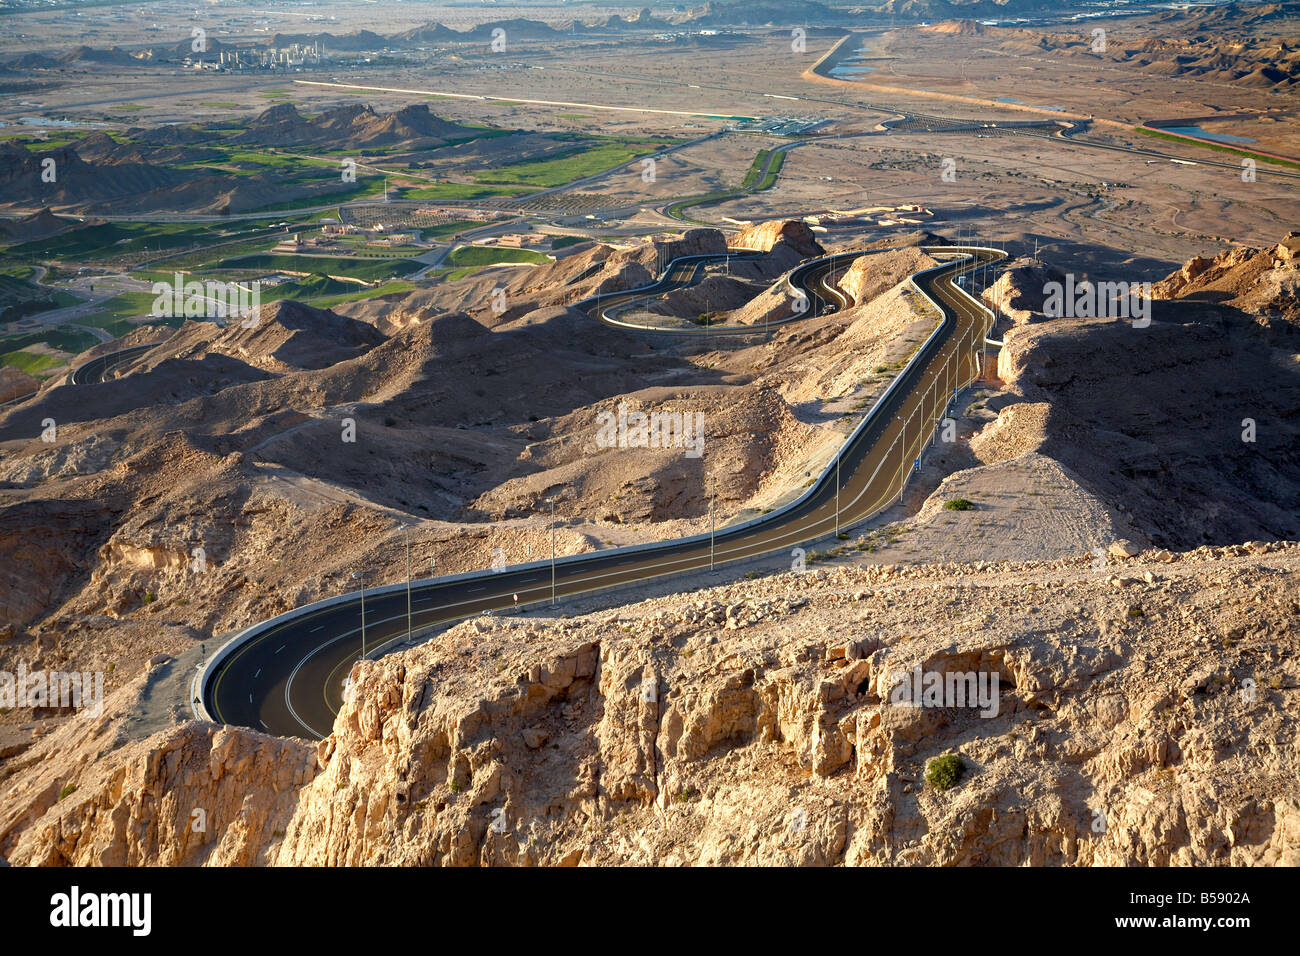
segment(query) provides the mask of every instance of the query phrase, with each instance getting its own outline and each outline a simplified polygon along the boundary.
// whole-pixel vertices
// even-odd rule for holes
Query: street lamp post
[[[839,532],[840,502],[840,469],[841,453],[837,452],[836,463],[836,490],[835,523],[835,533],[838,538]]]
[[[716,478],[714,471],[710,471],[706,474],[710,479],[710,571],[714,571],[715,561],[715,535],[716,531],[715,516]]]
[[[366,649],[365,622],[365,589],[363,573],[354,571],[352,575],[353,579],[361,580],[361,625],[362,645],[361,658],[365,659]]]
[[[406,553],[407,584],[408,622],[408,629],[407,640],[410,641],[412,636],[412,617],[411,572],[409,538],[409,526],[404,523],[400,525],[399,529],[403,534]]]
[[[552,607],[556,606],[557,602],[556,591],[556,538],[555,515],[555,498],[550,496],[547,500],[551,507],[551,573]]]

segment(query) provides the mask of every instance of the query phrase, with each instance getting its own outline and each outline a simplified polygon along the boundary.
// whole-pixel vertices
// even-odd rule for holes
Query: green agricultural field
[[[10,256],[67,260],[101,260],[124,254],[182,248],[198,243],[206,243],[237,235],[238,230],[228,225],[217,223],[193,224],[171,223],[112,222],[77,229],[49,238],[20,244],[7,250]]]
[[[519,187],[509,187],[456,183],[437,183],[429,185],[402,189],[401,198],[409,200],[450,201],[470,201],[482,199],[508,197],[530,194],[536,190]]]
[[[25,281],[31,279],[35,274],[35,267],[27,264],[19,263],[4,263],[0,265],[0,277],[10,278],[14,280]]]
[[[308,195],[291,201],[279,201],[251,211],[257,213],[265,213],[269,216],[294,210],[378,196],[382,195],[384,188],[384,176],[364,176],[358,173],[357,184],[350,184],[347,188]]]
[[[561,249],[569,246],[592,241],[590,237],[574,235],[563,235],[552,238],[551,245],[551,249]]]
[[[63,367],[66,363],[63,359],[52,356],[21,351],[0,354],[0,365],[14,367],[30,375],[37,376],[52,369]]]
[[[760,180],[758,174],[771,151],[761,150],[751,165],[738,189],[717,191],[713,193],[689,197],[671,204],[665,208],[665,213],[674,219],[705,224],[699,220],[691,219],[684,214],[686,210],[693,207],[712,204],[770,188],[775,182],[783,165],[786,153],[782,152],[776,154],[767,173]]]
[[[356,257],[334,257],[263,253],[222,260],[217,267],[224,269],[301,272],[324,276],[337,275],[372,281],[378,281],[402,277],[421,268],[421,264],[409,259],[371,259]]]
[[[261,293],[261,301],[268,302],[284,299],[292,299],[298,301],[314,301],[325,297],[342,298],[363,289],[354,283],[346,282],[320,275],[314,275],[309,277],[263,289]]]
[[[412,283],[400,280],[395,280],[371,289],[361,290],[348,294],[312,299],[310,304],[318,308],[328,309],[341,304],[396,294],[403,294],[411,291],[416,287]]]
[[[1135,132],[1174,143],[1199,147],[1219,152],[1248,157],[1273,165],[1295,168],[1300,168],[1300,164],[1287,160],[1258,153],[1246,147],[1218,143],[1192,139],[1144,127],[1135,127]]]
[[[478,267],[501,263],[543,263],[549,261],[547,256],[534,250],[481,246],[462,246],[452,251],[447,258],[448,262],[457,267]]]
[[[235,241],[211,244],[202,249],[169,257],[154,264],[154,269],[132,274],[142,278],[156,271],[162,274],[163,281],[169,280],[173,272],[216,267],[222,260],[260,253],[269,253],[275,244],[293,234],[305,237],[316,234],[320,228],[315,226],[300,226],[296,224],[287,231],[281,227],[270,231],[264,230],[246,241]]]
[[[617,167],[643,155],[654,152],[662,147],[663,143],[638,143],[604,142],[596,145],[580,146],[565,155],[541,160],[531,160],[473,174],[476,181],[484,183],[516,184],[552,188]]]
[[[87,331],[60,326],[55,328],[8,336],[0,338],[0,352],[9,352],[25,350],[36,344],[44,344],[54,349],[73,354],[78,354],[100,343],[99,338]]]

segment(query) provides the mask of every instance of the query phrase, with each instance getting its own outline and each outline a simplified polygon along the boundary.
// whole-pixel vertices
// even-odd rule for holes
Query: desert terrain
[[[48,702],[0,707],[0,857],[15,866],[543,865],[1293,866],[1300,862],[1295,642],[1300,554],[1300,5],[1231,3],[1178,11],[1128,3],[1101,17],[1032,3],[889,2],[860,8],[815,4],[355,6],[123,5],[9,11],[0,49],[0,671],[100,673],[106,694],[95,716]],[[222,647],[281,615],[371,589],[642,547],[778,516],[818,486],[864,421],[893,397],[946,320],[915,278],[956,261],[951,247],[998,249],[998,261],[962,273],[959,293],[989,324],[974,341],[973,374],[931,418],[904,490],[867,518],[772,553],[517,607],[445,613],[409,640],[363,655],[365,608],[355,663],[329,678],[341,701],[329,732],[310,740],[212,720],[192,680]],[[997,710],[898,706],[895,689],[912,669],[996,680]],[[702,423],[700,448],[609,446],[601,424],[628,413],[688,415]],[[1050,289],[1100,282],[1134,288],[1150,319],[1052,307]],[[792,306],[800,271],[830,257],[822,309]],[[681,280],[603,320],[601,302],[674,278]],[[214,312],[214,302],[254,290],[248,312]],[[186,828],[195,807],[211,820],[203,835]]]

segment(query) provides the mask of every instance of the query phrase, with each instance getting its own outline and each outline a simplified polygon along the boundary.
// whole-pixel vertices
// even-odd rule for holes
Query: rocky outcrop
[[[1291,231],[1277,245],[1263,249],[1241,246],[1228,249],[1211,259],[1195,257],[1164,279],[1152,285],[1152,298],[1212,303],[1227,310],[1238,310],[1254,317],[1259,326],[1288,335],[1300,327],[1300,234]]]
[[[836,275],[833,280],[836,286],[849,295],[855,304],[867,303],[886,291],[903,282],[917,272],[935,265],[936,261],[916,247],[865,255],[855,260],[841,273]]]
[[[125,690],[99,723],[69,724],[24,754],[24,776],[9,778],[0,852],[16,864],[541,865],[605,864],[1100,865],[1294,865],[1300,861],[1300,807],[1295,801],[1297,704],[1292,700],[1300,547],[1265,543],[1172,555],[1118,543],[1106,553],[1035,564],[892,566],[785,574],[570,620],[474,619],[406,652],[356,666],[332,734],[315,746],[191,723],[114,749]],[[972,699],[911,697],[913,675],[940,675],[941,687],[971,687]],[[950,791],[925,782],[931,759],[955,753],[965,772]],[[191,829],[196,810],[206,810],[207,833]]]
[[[747,228],[732,240],[731,244],[737,247],[770,251],[779,244],[784,244],[802,257],[807,258],[823,255],[825,251],[817,241],[815,235],[807,224],[801,220],[771,220]]]
[[[1065,283],[1065,275],[1061,270],[1034,259],[1017,259],[1007,264],[998,277],[982,295],[985,302],[997,309],[998,314],[1008,319],[1016,326],[1043,321],[1047,317],[1042,313],[1049,283]]]

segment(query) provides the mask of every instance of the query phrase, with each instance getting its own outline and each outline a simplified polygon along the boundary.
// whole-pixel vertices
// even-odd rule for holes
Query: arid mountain
[[[834,22],[841,23],[848,19],[846,12],[828,6],[819,2],[800,2],[795,10],[791,5],[771,0],[757,0],[750,2],[722,2],[715,0],[709,1],[690,9],[676,21],[680,26],[698,27],[750,26],[770,24],[789,28],[793,24]]]
[[[90,66],[139,67],[148,65],[145,61],[118,47],[113,47],[107,50],[99,50],[82,44],[56,57],[59,64],[71,66]]]
[[[40,240],[82,225],[73,221],[57,217],[46,207],[37,212],[17,219],[0,221],[0,235],[6,242],[17,243]]]
[[[709,587],[572,618],[475,618],[402,653],[354,665],[350,695],[328,736],[317,744],[189,721],[149,732],[149,700],[176,678],[166,656],[107,700],[101,720],[69,720],[1,765],[0,853],[17,866],[434,865],[1293,866],[1300,864],[1300,807],[1295,802],[1297,707],[1300,551],[1292,541],[1172,554],[1119,547],[1098,566],[1090,554],[1047,562],[819,569]],[[990,674],[975,706],[942,708],[907,706],[914,671]],[[925,781],[929,762],[946,754],[962,767],[956,786],[942,792]],[[192,806],[205,807],[209,826],[200,840],[187,827]]]
[[[1049,14],[1061,14],[1061,5],[1038,0],[888,0],[879,7],[879,12],[886,15],[935,21],[940,20],[1004,18]]]
[[[1153,287],[1149,327],[1139,328],[1122,318],[1045,318],[1041,313],[1044,285],[1062,275],[1037,263],[1015,264],[985,299],[1009,304],[1016,326],[1006,332],[997,372],[1007,385],[1008,395],[989,402],[990,409],[1012,414],[1016,402],[1041,403],[1048,416],[1031,447],[1069,467],[1096,495],[1122,509],[1142,537],[1173,549],[1262,538],[1300,538],[1300,431],[1294,420],[1300,394],[1296,378],[1296,289],[1300,279],[1293,233],[1273,249],[1235,249],[1211,260],[1195,259]],[[1097,395],[1124,394],[1124,401],[1099,402]]]
[[[393,37],[385,37],[368,30],[362,30],[355,33],[339,36],[329,33],[303,34],[274,34],[264,45],[273,49],[284,49],[296,44],[302,47],[311,47],[319,43],[323,53],[336,52],[354,52],[378,50],[392,44]]]
[[[51,206],[88,206],[98,203],[129,198],[149,208],[167,208],[172,195],[181,191],[185,185],[207,177],[197,171],[172,169],[139,161],[135,154],[98,163],[85,162],[73,146],[58,147],[40,154],[10,143],[0,143],[0,184],[6,201]],[[55,179],[48,181],[51,169]]]
[[[1160,299],[1215,303],[1224,310],[1239,310],[1252,316],[1263,326],[1292,334],[1300,331],[1300,233],[1290,232],[1278,245],[1264,249],[1239,247],[1220,254],[1212,259],[1198,257],[1187,262],[1182,269],[1153,286],[1153,295]]]
[[[722,233],[702,229],[617,252],[601,246],[540,267],[505,267],[383,306],[357,302],[346,316],[287,302],[264,307],[253,327],[188,324],[172,334],[141,328],[132,340],[160,344],[101,385],[49,381],[35,397],[0,411],[0,666],[103,668],[114,693],[100,722],[2,714],[0,854],[16,863],[709,863],[1288,864],[1296,862],[1295,748],[1263,745],[1293,738],[1298,558],[1300,452],[1292,309],[1298,239],[1193,262],[1157,284],[1151,323],[1042,316],[1042,285],[1062,271],[1050,263],[1019,261],[990,297],[1015,309],[996,366],[965,397],[956,442],[935,449],[902,503],[803,575],[755,565],[755,580],[676,582],[696,594],[628,593],[626,608],[558,619],[474,619],[406,652],[357,667],[349,702],[320,746],[183,722],[183,707],[157,709],[176,653],[292,607],[349,589],[355,567],[392,582],[404,573],[399,521],[415,524],[419,561],[435,555],[441,573],[484,567],[492,547],[520,562],[550,546],[544,499],[555,496],[562,555],[707,528],[709,504],[697,457],[600,446],[595,418],[618,407],[701,411],[710,460],[731,462],[717,484],[720,521],[755,514],[793,497],[934,323],[905,280],[931,260],[918,248],[878,249],[834,279],[854,305],[721,350],[706,342],[654,343],[599,324],[567,304],[575,297],[643,285],[665,257],[724,248]],[[993,715],[894,707],[895,675],[915,667],[997,673],[1002,689]],[[742,238],[766,255],[705,279],[717,289],[761,288],[822,247],[801,222],[759,224]],[[210,808],[212,841],[180,841],[167,826],[139,827],[178,793]],[[957,753],[968,776],[946,796],[923,784],[929,759]],[[1268,699],[1271,725],[1236,703],[1235,686],[1249,678]],[[508,834],[487,831],[489,810],[506,807]],[[800,840],[789,837],[793,806],[804,807]],[[1099,805],[1111,823],[1103,837],[1090,824]],[[55,442],[36,438],[47,418],[59,423]],[[492,288],[506,288],[510,309],[492,308]],[[189,565],[195,546],[207,555],[204,574]]]
[[[120,377],[152,369],[169,360],[199,361],[210,355],[222,355],[268,371],[282,373],[307,369],[322,369],[354,358],[382,342],[384,338],[373,326],[304,305],[292,300],[282,300],[262,307],[257,311],[222,328],[211,322],[188,322],[162,345],[116,373]]]
[[[668,20],[655,17],[649,7],[643,7],[633,16],[625,16],[615,13],[602,21],[598,21],[591,27],[603,30],[655,30],[659,31],[671,29],[674,25]],[[580,27],[580,23],[575,23],[575,27]]]
[[[1152,35],[1148,28],[1138,33],[1110,30],[1104,50],[1098,51],[1087,31],[1042,30],[984,24],[972,19],[948,20],[923,28],[928,32],[960,37],[977,37],[1009,53],[1032,55],[1043,52],[1109,60],[1167,76],[1194,76],[1242,87],[1290,89],[1300,80],[1300,4],[1291,3],[1244,7],[1236,4],[1195,12],[1170,13],[1151,22],[1177,22],[1177,32]],[[1256,36],[1252,31],[1266,24],[1277,28]],[[1250,11],[1261,11],[1272,9],[1271,15],[1253,15]]]
[[[188,210],[198,212],[242,211],[266,206],[278,200],[309,195],[313,190],[302,185],[273,184],[254,177],[241,177],[213,171],[177,168],[165,162],[154,162],[151,150],[130,146],[105,149],[102,140],[92,140],[88,152],[96,160],[83,160],[76,143],[37,153],[15,144],[0,143],[0,185],[4,186],[4,200],[23,205],[39,205],[82,214]],[[320,182],[321,195],[341,188],[334,177]],[[54,181],[47,179],[52,169]]]
[[[444,42],[491,42],[495,30],[504,30],[508,40],[543,40],[553,38],[562,32],[544,22],[525,18],[511,18],[484,22],[464,31],[455,30],[434,22],[394,35],[390,39],[396,46]]]
[[[961,37],[982,37],[990,34],[993,30],[978,21],[959,19],[957,20],[948,20],[920,28],[926,32]]]
[[[304,118],[291,103],[271,107],[247,123],[246,130],[230,138],[231,143],[269,145],[326,145],[345,148],[401,144],[415,146],[438,145],[449,140],[475,135],[472,129],[442,120],[432,114],[426,104],[411,105],[388,114],[379,114],[367,105],[349,105],[327,110],[312,119]]]
[[[13,143],[0,143],[0,178],[6,201],[28,205],[40,204],[80,213],[187,211],[207,213],[242,212],[309,196],[327,201],[330,195],[348,190],[337,175],[306,176],[289,183],[269,174],[235,175],[219,169],[187,168],[190,164],[227,161],[216,144],[351,148],[361,149],[400,145],[419,150],[475,137],[479,131],[437,118],[423,103],[380,115],[368,106],[350,104],[306,118],[291,104],[281,104],[265,110],[233,135],[226,126],[173,125],[127,129],[125,144],[102,132],[93,131],[72,144],[37,153]],[[47,159],[53,160],[54,180],[49,182]]]
[[[1242,2],[1238,1],[1225,4],[1189,7],[1157,14],[1151,21],[1156,24],[1171,24],[1184,31],[1205,31],[1210,32],[1251,28],[1266,24],[1275,24],[1279,21],[1300,19],[1300,2],[1285,0],[1281,2]]]

